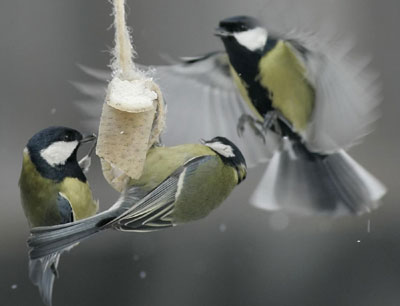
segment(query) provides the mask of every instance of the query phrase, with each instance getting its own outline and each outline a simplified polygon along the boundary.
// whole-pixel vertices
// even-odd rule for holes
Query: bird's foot
[[[86,155],[79,161],[79,165],[82,170],[84,173],[84,174],[88,173],[89,170],[91,165],[91,157],[90,155]]]
[[[97,143],[97,139],[95,140],[91,146],[88,153],[79,161],[79,165],[83,172],[86,174],[89,170],[91,163],[91,156],[93,153]],[[94,134],[93,134],[94,136],[96,135]]]
[[[270,130],[273,125],[276,129],[277,124],[276,123],[278,118],[278,114],[277,111],[273,110],[275,111],[271,111],[266,114],[264,120],[262,124],[262,129],[265,135],[269,130]]]
[[[242,136],[245,129],[245,125],[248,124],[255,134],[256,136],[260,137],[263,141],[264,144],[266,141],[263,128],[262,129],[263,124],[262,122],[258,120],[247,114],[243,114],[239,119],[237,126],[237,132],[240,137]]]

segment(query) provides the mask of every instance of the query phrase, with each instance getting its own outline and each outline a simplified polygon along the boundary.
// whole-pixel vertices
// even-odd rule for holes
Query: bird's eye
[[[64,140],[68,141],[69,139],[69,135],[65,135],[64,138]]]

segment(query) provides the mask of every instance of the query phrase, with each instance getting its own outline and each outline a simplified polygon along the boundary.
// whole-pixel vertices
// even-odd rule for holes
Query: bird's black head
[[[245,159],[243,155],[237,146],[232,142],[228,139],[224,137],[219,136],[207,141],[203,141],[203,144],[209,147],[218,154],[224,163],[236,169],[238,176],[238,184],[245,179],[247,174],[247,168]]]
[[[267,41],[268,35],[267,31],[256,18],[245,16],[236,16],[234,17],[227,18],[219,22],[219,27],[215,30],[215,35],[220,37],[222,40],[228,53],[229,54],[233,52],[235,53],[261,51],[264,47]],[[243,51],[239,50],[243,49]]]
[[[84,139],[81,133],[76,130],[70,128],[58,126],[53,126],[40,131],[33,136],[28,142],[26,149],[33,163],[41,175],[47,178],[59,181],[68,176],[75,177],[86,182],[86,179],[82,171],[79,166],[77,159],[77,150],[81,142],[92,140],[90,137]]]
[[[219,23],[219,27],[216,34],[218,35],[218,31],[219,29],[223,35],[223,33],[227,34],[231,34],[235,33],[244,32],[261,26],[260,22],[256,19],[252,17],[248,16],[233,16],[235,17],[231,17],[221,20]]]
[[[79,141],[83,138],[82,134],[78,131],[70,128],[58,126],[53,126],[42,130],[38,132],[34,135],[31,138],[28,142],[27,147],[31,153],[34,151],[40,151],[47,148],[51,145],[56,143],[65,144],[72,143],[76,144],[75,148],[79,145]]]

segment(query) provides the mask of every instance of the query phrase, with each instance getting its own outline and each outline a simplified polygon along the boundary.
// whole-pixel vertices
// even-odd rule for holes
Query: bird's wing
[[[372,131],[374,123],[379,116],[378,107],[380,100],[380,85],[375,74],[369,69],[370,59],[352,57],[352,43],[345,41],[322,41],[315,36],[298,34],[291,34],[296,40],[289,41],[302,55],[307,72],[307,78],[315,89],[316,99],[311,121],[305,133],[304,137],[310,150],[320,152],[329,152],[336,151],[340,148],[348,148],[360,142],[363,137]]]
[[[245,157],[247,163],[250,167],[262,162],[267,162],[276,146],[276,140],[272,133],[267,134],[267,146],[248,126],[241,138],[237,135],[238,120],[243,113],[251,114],[251,111],[240,96],[230,75],[228,59],[226,53],[216,52],[197,58],[186,58],[184,63],[166,66],[159,66],[150,68],[148,74],[152,75],[162,90],[167,106],[167,121],[165,133],[161,136],[163,141],[166,145],[175,145],[185,143],[197,143],[201,138],[210,139],[216,136],[223,136],[229,139],[239,147]],[[105,88],[94,84],[74,84],[83,93],[93,97],[92,101],[78,103],[81,108],[90,117],[85,121],[92,124],[92,128],[97,129],[101,111],[101,105],[104,98]],[[86,73],[99,80],[104,80],[108,78],[106,73],[93,69],[82,67]]]
[[[167,105],[167,122],[166,131],[162,138],[165,143],[169,145],[198,142],[199,138],[210,139],[216,136],[223,136],[229,139],[239,147],[243,154],[249,167],[254,166],[258,163],[268,161],[275,145],[272,133],[268,134],[267,147],[263,142],[247,125],[244,136],[238,137],[237,128],[238,121],[242,114],[252,114],[246,103],[240,96],[230,74],[228,59],[226,53],[213,53],[197,59],[190,59],[185,63],[178,65],[156,67],[157,80],[165,97]]]
[[[111,72],[104,70],[87,67],[88,66],[79,65],[78,67],[87,75],[93,79],[89,82],[78,82],[74,81],[70,83],[81,93],[82,97],[80,100],[75,101],[75,104],[83,115],[83,121],[82,123],[87,130],[91,132],[98,132],[103,105],[106,96],[107,84],[111,79]]]
[[[73,222],[74,220],[74,213],[71,205],[67,197],[63,193],[59,193],[57,197],[57,204],[59,212],[61,217],[61,221],[60,224],[64,224],[66,223]]]
[[[171,215],[173,211],[177,194],[179,194],[179,188],[182,188],[182,183],[186,176],[192,174],[203,163],[214,157],[212,156],[200,156],[187,161],[183,166],[179,168],[159,185],[138,202],[115,219],[105,226],[111,226],[119,230],[126,231],[152,231],[174,226],[173,220]],[[124,201],[128,203],[133,199],[136,199],[136,187],[129,188],[123,197]],[[120,207],[127,207],[127,204],[121,203]]]

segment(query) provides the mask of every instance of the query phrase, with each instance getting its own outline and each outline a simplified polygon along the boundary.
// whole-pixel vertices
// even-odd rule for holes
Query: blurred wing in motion
[[[93,78],[93,81],[89,83],[77,82],[70,82],[84,97],[83,99],[75,102],[76,105],[83,114],[83,124],[87,130],[93,132],[97,133],[99,128],[101,114],[106,95],[106,91],[108,82],[111,78],[111,72],[103,70],[91,68],[81,65],[77,66],[89,76]]]
[[[236,127],[242,114],[250,114],[251,112],[246,103],[240,96],[230,74],[227,55],[223,53],[213,53],[197,58],[186,58],[185,64],[156,67],[156,76],[165,97],[167,105],[167,126],[166,131],[162,138],[167,145],[175,145],[181,143],[196,143],[201,138],[210,139],[216,136],[223,136],[229,139],[239,147],[243,154],[249,167],[261,162],[267,162],[276,145],[273,132],[267,134],[266,144],[247,126],[242,137],[238,136]]]
[[[303,55],[303,61],[306,67],[308,79],[315,89],[316,100],[311,122],[303,136],[310,151],[329,153],[341,149],[346,149],[361,142],[362,138],[371,132],[373,128],[373,124],[379,117],[378,106],[381,100],[380,93],[380,85],[375,74],[368,68],[370,60],[366,58],[356,58],[351,55],[353,47],[351,42],[344,40],[334,40],[328,41],[316,36],[300,34],[290,34],[295,40],[289,39],[293,47]]]
[[[197,143],[201,138],[210,139],[216,136],[224,136],[236,144],[242,152],[249,167],[261,162],[267,162],[277,144],[274,133],[267,133],[266,146],[259,136],[255,135],[251,129],[247,127],[240,138],[237,133],[237,125],[241,115],[251,113],[246,103],[242,100],[230,75],[227,56],[221,52],[214,52],[198,58],[184,58],[185,62],[177,65],[159,66],[150,69],[148,73],[152,75],[162,90],[167,106],[167,126],[162,138],[163,142],[167,145],[175,145],[185,143]],[[92,101],[79,101],[78,105],[88,117],[87,122],[92,130],[97,130],[105,91],[104,82],[110,75],[102,71],[85,67],[80,67],[87,73],[103,83],[93,84],[86,84],[74,83],[78,90],[90,97]]]

